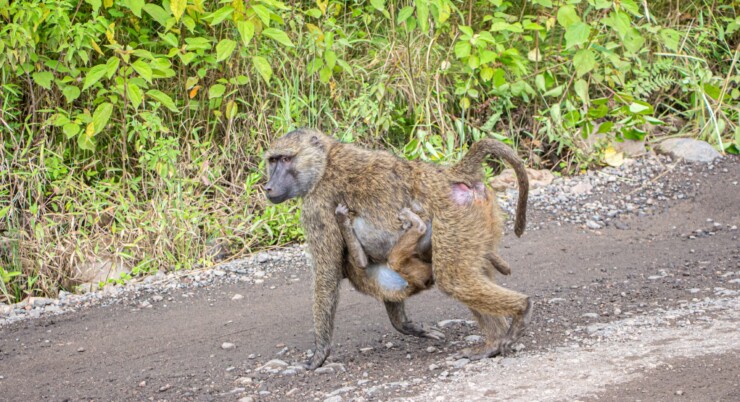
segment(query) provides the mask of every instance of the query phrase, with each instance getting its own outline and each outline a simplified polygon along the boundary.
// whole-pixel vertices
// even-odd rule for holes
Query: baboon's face
[[[295,155],[281,155],[272,155],[267,159],[269,179],[264,188],[269,201],[275,204],[281,203],[289,199],[299,196],[298,192],[297,177],[297,172],[294,165]]]

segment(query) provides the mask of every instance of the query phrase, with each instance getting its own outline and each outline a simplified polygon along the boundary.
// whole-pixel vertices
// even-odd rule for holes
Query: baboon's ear
[[[324,150],[324,147],[317,135],[313,135],[310,139],[310,144],[315,147],[320,148],[318,149]]]

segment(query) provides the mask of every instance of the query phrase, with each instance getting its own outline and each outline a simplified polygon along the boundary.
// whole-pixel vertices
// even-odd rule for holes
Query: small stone
[[[83,347],[79,347],[77,350],[77,352],[81,352],[79,353],[85,352],[86,349]]]
[[[165,386],[160,387],[158,391],[160,392],[164,392],[168,390],[172,387],[170,384],[163,385]]]
[[[449,319],[451,320],[447,320],[439,321],[437,324],[438,327],[443,329],[444,328],[457,324],[461,324],[465,322],[465,320],[459,319]]]
[[[589,229],[596,230],[601,228],[601,225],[598,223],[592,220],[588,220],[586,223],[586,225]]]
[[[565,301],[565,299],[561,298],[553,298],[549,300],[548,299],[548,304],[557,304]]]
[[[677,390],[675,393],[676,395],[681,396],[685,393],[684,392],[683,390]]]
[[[707,163],[722,156],[710,145],[704,141],[687,138],[670,138],[659,143],[656,148],[658,152],[671,155],[677,158],[683,159],[690,162],[696,162]]]
[[[264,263],[268,262],[271,258],[270,257],[267,253],[262,252],[262,253],[257,254],[256,259],[258,263]]]
[[[362,354],[368,353],[374,350],[374,348],[372,347],[366,347],[364,348],[360,348],[360,353],[364,353]]]
[[[235,294],[231,299],[232,301],[236,301],[241,300],[245,297],[244,296],[240,294]]]
[[[387,342],[385,345],[386,348],[389,349],[393,348],[394,346],[395,345],[391,342]]]
[[[617,316],[621,314],[622,313],[621,309],[617,308],[615,308],[614,311],[614,315]]]
[[[143,381],[141,381],[138,385],[138,387],[146,387],[147,383],[145,380]]]
[[[157,295],[151,297],[151,300],[155,302],[159,302],[164,300],[163,296]]]
[[[702,290],[698,288],[692,288],[688,290],[690,292],[688,293],[694,294],[698,293]]]
[[[436,364],[430,364],[432,365],[428,365],[430,366],[428,367],[430,371],[433,371],[438,369],[440,367]]]
[[[223,342],[225,343],[222,343],[221,347],[223,350],[227,350],[235,348],[235,344],[227,342]]]
[[[582,182],[583,183],[579,183],[574,186],[570,188],[570,192],[576,195],[581,195],[590,193],[593,188],[594,187],[590,184]]]
[[[247,396],[239,399],[238,402],[255,402],[255,399],[251,396]]]
[[[429,353],[433,353],[437,351],[439,349],[435,348],[437,347],[431,346],[426,349],[426,351]]]
[[[261,371],[265,370],[272,371],[277,371],[285,369],[289,367],[289,364],[282,360],[276,359],[274,359],[269,361],[262,366],[257,369],[257,371]]]
[[[470,360],[466,358],[462,358],[457,360],[453,363],[453,367],[458,369],[463,367],[469,363],[470,361]]]
[[[324,400],[323,402],[340,402],[342,401],[342,397],[340,395],[336,395],[325,399]]]
[[[594,319],[598,318],[600,316],[596,313],[586,313],[582,315],[584,317]]]
[[[240,385],[248,385],[252,383],[253,381],[253,379],[249,377],[238,377],[234,382],[235,384]]]
[[[352,386],[346,386],[335,390],[326,395],[328,396],[326,397],[331,397],[347,393],[356,389],[356,387]]]

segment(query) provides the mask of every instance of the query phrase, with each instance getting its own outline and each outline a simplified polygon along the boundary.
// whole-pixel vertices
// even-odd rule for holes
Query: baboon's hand
[[[303,367],[309,370],[314,370],[319,367],[323,365],[330,353],[330,348],[331,347],[327,346],[322,348],[318,347],[314,354],[304,364],[303,362]]]
[[[338,206],[337,204],[337,209],[334,210],[334,214],[338,216],[345,216],[349,215],[349,208],[347,208],[347,206],[343,204],[339,204]]]

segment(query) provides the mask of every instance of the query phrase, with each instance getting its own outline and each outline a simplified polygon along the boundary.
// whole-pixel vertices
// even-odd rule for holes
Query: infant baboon
[[[379,278],[390,270],[359,268],[349,261],[346,251],[348,247],[334,213],[340,203],[357,213],[350,223],[361,249],[371,261],[388,261],[390,253],[403,234],[398,225],[398,211],[417,201],[430,220],[433,277],[438,289],[470,307],[489,343],[471,358],[489,357],[505,352],[524,330],[531,313],[531,302],[527,296],[496,285],[485,266],[500,235],[501,221],[490,221],[491,208],[480,208],[475,202],[461,205],[456,195],[461,184],[470,189],[482,184],[484,177],[482,164],[490,154],[510,162],[517,174],[520,192],[515,223],[515,234],[521,235],[525,227],[528,183],[523,164],[511,149],[492,139],[484,139],[474,144],[459,164],[449,168],[427,163],[403,160],[387,152],[366,150],[350,144],[344,144],[315,130],[304,129],[291,132],[274,141],[266,155],[269,179],[265,187],[268,199],[275,204],[296,197],[303,197],[302,219],[313,269],[313,313],[317,346],[306,367],[313,369],[321,365],[329,355],[340,280],[347,277],[357,290],[376,297],[384,302],[392,324],[399,332],[438,339],[443,336],[440,332],[411,323],[405,315],[403,301],[419,290],[411,286],[402,288],[386,287]],[[502,339],[498,331],[506,324],[505,316],[513,319]]]

